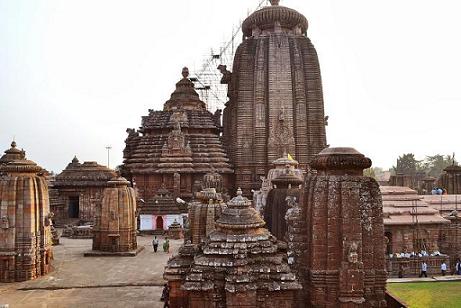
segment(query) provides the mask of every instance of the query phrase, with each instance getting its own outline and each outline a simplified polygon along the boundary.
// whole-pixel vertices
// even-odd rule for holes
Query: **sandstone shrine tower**
[[[292,9],[278,5],[278,1],[273,0],[271,5],[253,13],[243,22],[242,29],[244,38],[236,52],[232,73],[226,70],[225,66],[218,67],[223,74],[222,83],[227,83],[229,100],[224,110],[223,121],[224,127],[223,138],[235,171],[236,187],[241,187],[246,194],[252,189],[260,186],[260,176],[267,174],[273,161],[287,153],[295,157],[302,169],[306,169],[313,157],[326,147],[325,120],[321,77],[317,53],[306,33],[308,26],[308,21],[303,15]]]

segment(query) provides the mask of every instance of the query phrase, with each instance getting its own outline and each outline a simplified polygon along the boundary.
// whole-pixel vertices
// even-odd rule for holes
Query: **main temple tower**
[[[317,53],[306,33],[308,26],[308,21],[303,15],[292,9],[278,5],[278,1],[272,0],[272,5],[259,10],[250,15],[243,23],[242,27],[244,39],[236,52],[232,73],[226,70],[225,66],[219,67],[223,75],[222,83],[228,83],[229,99],[224,111],[224,129],[223,138],[235,169],[236,187],[241,187],[247,194],[251,188],[260,187],[260,176],[267,174],[273,161],[287,153],[295,157],[302,169],[307,169],[312,157],[326,147],[325,120],[321,78]]]

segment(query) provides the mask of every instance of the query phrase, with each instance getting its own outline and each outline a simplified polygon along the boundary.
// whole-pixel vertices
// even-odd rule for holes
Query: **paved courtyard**
[[[20,307],[163,307],[163,302],[159,301],[164,281],[162,277],[164,267],[169,257],[176,253],[182,241],[170,241],[170,253],[159,252],[154,253],[151,246],[152,236],[138,236],[138,245],[146,248],[135,257],[83,257],[83,253],[91,249],[92,241],[87,239],[75,239],[61,238],[61,245],[54,247],[54,271],[48,275],[32,281],[8,284],[0,284],[0,305],[9,303],[9,308]],[[159,247],[164,240],[161,239]]]

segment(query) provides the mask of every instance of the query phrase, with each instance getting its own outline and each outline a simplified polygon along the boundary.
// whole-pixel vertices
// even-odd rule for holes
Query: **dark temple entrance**
[[[68,208],[68,217],[71,218],[79,218],[79,197],[77,196],[75,197],[69,197]]]

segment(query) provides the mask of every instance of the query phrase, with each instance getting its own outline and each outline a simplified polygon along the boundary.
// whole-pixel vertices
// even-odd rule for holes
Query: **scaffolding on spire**
[[[233,60],[236,46],[242,42],[238,35],[241,31],[243,20],[240,20],[238,27],[232,29],[232,34],[229,40],[216,49],[212,48],[210,54],[205,57],[201,66],[197,72],[191,74],[190,79],[195,84],[195,88],[199,94],[202,101],[206,103],[207,109],[212,112],[216,111],[218,109],[223,109],[224,105],[227,101],[227,85],[221,83],[220,81],[222,77],[217,69],[218,65],[222,64],[227,66],[227,68],[231,69],[233,65]],[[258,5],[253,11],[259,10],[265,3],[269,4],[269,0],[261,0]],[[249,16],[251,12],[249,10],[246,15]]]

